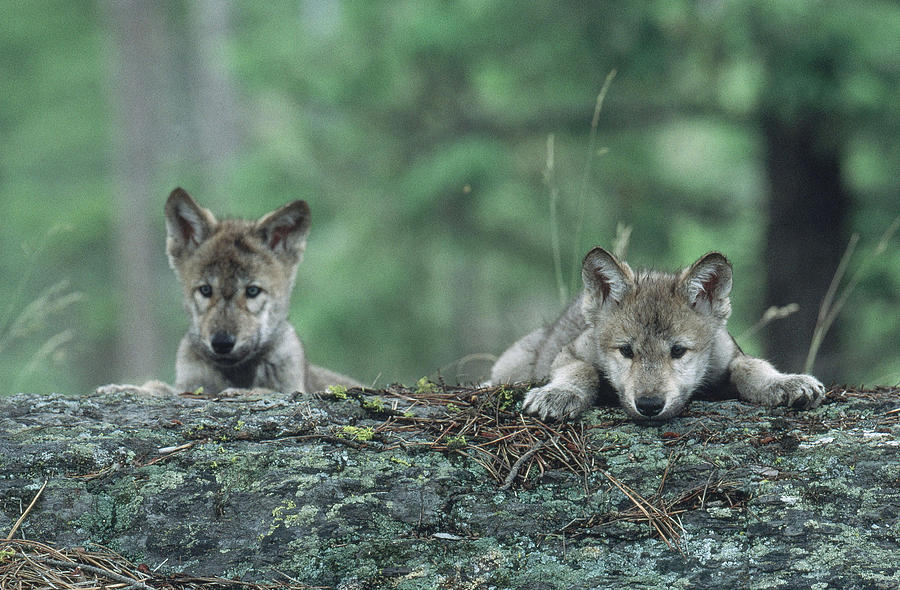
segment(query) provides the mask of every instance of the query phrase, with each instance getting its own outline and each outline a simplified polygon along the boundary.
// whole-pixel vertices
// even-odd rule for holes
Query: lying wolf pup
[[[184,306],[190,317],[190,328],[178,346],[175,391],[194,391],[202,387],[206,393],[216,394],[229,389],[262,389],[286,392],[310,392],[323,390],[330,385],[359,386],[354,380],[309,363],[297,334],[287,319],[290,299],[298,266],[302,257],[310,224],[309,207],[305,201],[294,201],[254,221],[235,219],[217,220],[210,211],[198,205],[185,190],[176,187],[165,204],[168,259],[183,288]],[[165,383],[152,381],[137,389],[160,393],[172,393],[173,389]],[[99,389],[109,391],[133,386],[108,386]]]
[[[820,405],[825,393],[822,383],[808,374],[782,374],[766,361],[743,354],[725,327],[731,311],[729,296],[732,284],[732,267],[724,256],[714,251],[677,274],[634,270],[598,246],[587,254],[582,265],[583,291],[554,323],[528,334],[503,353],[493,366],[491,380],[494,384],[550,378],[546,385],[531,389],[526,396],[523,409],[544,419],[573,418],[592,405],[595,395],[611,397],[614,393],[627,413],[637,419],[667,420],[682,411],[696,392],[734,390],[740,399],[759,404],[811,408]]]

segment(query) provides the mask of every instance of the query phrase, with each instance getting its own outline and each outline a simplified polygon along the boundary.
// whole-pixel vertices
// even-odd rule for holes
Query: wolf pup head
[[[634,418],[663,420],[678,414],[688,403],[693,392],[703,384],[714,348],[713,343],[722,330],[731,312],[729,296],[732,283],[732,266],[722,254],[712,251],[678,274],[649,271],[636,272],[600,247],[591,250],[583,260],[582,274],[585,290],[582,306],[605,376],[616,392],[625,411]]]
[[[310,223],[309,206],[303,201],[294,201],[254,221],[228,219],[220,221],[208,210],[198,205],[186,191],[177,187],[170,195],[165,206],[167,234],[167,252],[170,264],[182,284],[186,309],[191,319],[189,334],[191,346],[197,354],[224,368],[236,366],[259,357],[267,351],[273,336],[287,320],[290,295],[304,250]]]

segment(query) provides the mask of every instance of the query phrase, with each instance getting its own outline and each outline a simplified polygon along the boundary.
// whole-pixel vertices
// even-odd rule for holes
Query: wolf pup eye
[[[246,297],[250,298],[254,298],[258,296],[261,292],[261,288],[255,285],[251,285],[246,287],[245,292]]]
[[[198,291],[203,297],[208,298],[212,296],[213,291],[211,286],[207,284],[199,286]]]
[[[622,356],[631,360],[634,356],[633,348],[629,345],[624,345],[619,347],[619,351]]]
[[[685,346],[678,344],[676,344],[671,346],[670,352],[671,358],[676,359],[683,357],[687,350]]]

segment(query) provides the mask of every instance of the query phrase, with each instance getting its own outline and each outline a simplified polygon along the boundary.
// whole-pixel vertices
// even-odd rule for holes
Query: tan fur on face
[[[186,308],[192,319],[190,335],[196,349],[204,354],[212,353],[208,345],[213,334],[220,330],[234,333],[236,337],[235,357],[265,353],[281,323],[287,320],[289,302],[297,266],[275,256],[254,232],[254,224],[241,220],[226,220],[216,225],[208,239],[198,246],[191,256],[179,258],[172,256],[172,263],[182,283]],[[262,291],[254,298],[246,297],[246,288],[254,285]],[[204,297],[199,291],[204,284],[212,288],[212,297]]]

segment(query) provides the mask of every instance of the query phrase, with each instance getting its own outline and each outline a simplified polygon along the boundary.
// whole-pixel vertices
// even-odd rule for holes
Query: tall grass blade
[[[559,189],[555,181],[555,138],[553,134],[549,134],[547,140],[547,153],[544,180],[548,187],[549,192],[550,224],[551,243],[557,287],[561,305],[565,305],[569,299],[562,273],[562,261],[560,244],[558,211]]]
[[[571,292],[576,291],[578,279],[581,275],[580,270],[580,264],[582,257],[581,235],[585,213],[587,188],[590,181],[592,164],[595,156],[597,136],[598,132],[599,118],[605,98],[613,80],[618,72],[614,69],[609,72],[597,97],[591,125],[586,162],[578,197],[578,206],[573,246],[573,266],[570,287]]]
[[[618,222],[616,230],[616,236],[613,242],[612,247],[613,253],[618,259],[622,260],[625,258],[630,241],[632,230],[632,226]]]
[[[765,311],[758,322],[743,332],[738,337],[738,341],[745,340],[773,321],[786,318],[800,310],[799,304],[791,303],[785,306],[771,306]]]
[[[74,334],[72,330],[65,330],[48,338],[32,357],[19,374],[15,385],[15,389],[19,389],[20,385],[23,380],[37,371],[42,366],[51,360],[54,355],[61,351],[66,344],[73,340]]]
[[[36,262],[50,242],[51,238],[59,234],[71,231],[71,227],[65,224],[55,224],[42,237],[37,246],[31,248],[26,244],[21,245],[23,258],[26,262],[24,275],[19,277],[14,292],[7,298],[5,307],[0,317],[0,337],[8,332],[12,324],[16,321],[17,316],[13,314],[23,297],[31,279],[39,266]]]
[[[834,300],[838,292],[838,287],[846,272],[859,239],[858,234],[853,234],[840,261],[820,307],[811,342],[803,369],[806,374],[811,372],[820,347],[826,335],[873,260],[885,251],[892,237],[900,226],[900,216],[898,216],[883,233],[871,255],[866,258],[856,267],[856,271],[845,286],[836,302]]]

